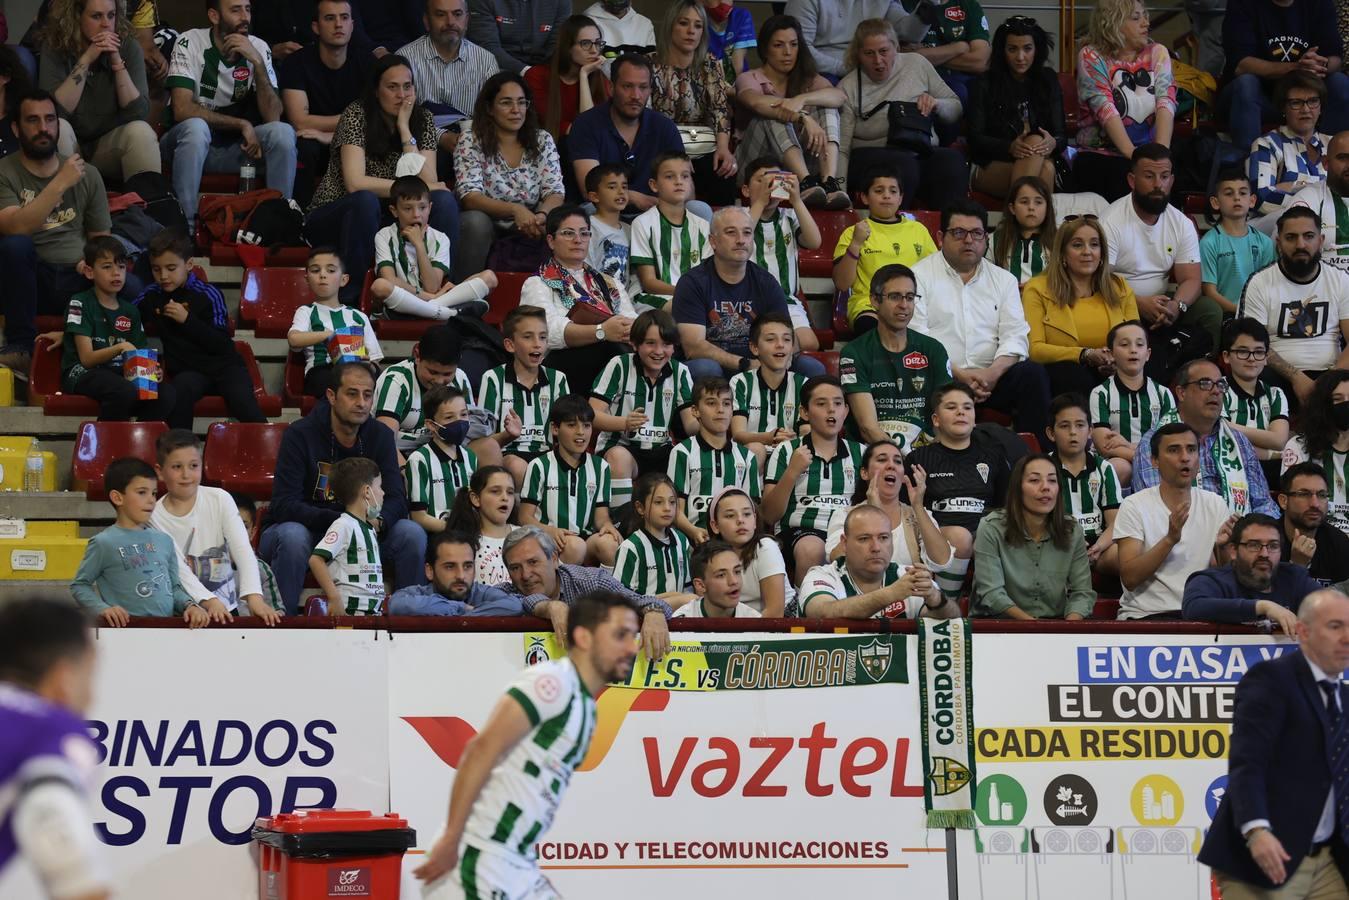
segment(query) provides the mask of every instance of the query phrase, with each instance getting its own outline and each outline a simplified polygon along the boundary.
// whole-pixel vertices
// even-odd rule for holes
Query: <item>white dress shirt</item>
[[[912,267],[917,280],[918,297],[910,328],[937,340],[945,346],[952,366],[960,368],[987,368],[997,357],[1009,356],[1018,361],[1027,358],[1029,327],[1024,314],[1017,277],[985,259],[980,261],[971,279],[965,283],[940,251],[924,258]]]

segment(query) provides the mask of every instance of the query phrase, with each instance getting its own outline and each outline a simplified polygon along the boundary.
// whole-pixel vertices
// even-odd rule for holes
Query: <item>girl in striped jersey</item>
[[[1042,273],[1045,269],[1056,230],[1052,195],[1038,177],[1026,176],[1018,179],[1011,185],[1005,214],[995,230],[988,248],[988,258],[998,266],[1011,272],[1023,288],[1032,277]]]
[[[1144,368],[1150,358],[1149,331],[1140,321],[1130,320],[1114,325],[1108,334],[1106,344],[1116,369],[1115,375],[1093,389],[1089,398],[1092,443],[1096,449],[1116,469],[1121,485],[1130,483],[1137,444],[1146,432],[1178,415],[1176,402],[1171,390],[1145,375]]]
[[[749,606],[768,618],[782,618],[786,606],[795,599],[795,591],[787,576],[785,562],[779,545],[761,525],[756,505],[746,491],[738,487],[727,487],[715,494],[709,505],[708,531],[713,538],[725,541],[740,554],[743,570],[740,602]]]
[[[677,496],[673,482],[664,472],[647,472],[638,479],[634,492],[633,507],[641,525],[619,547],[614,573],[624,585],[639,594],[659,597],[675,608],[692,600],[689,564],[691,549],[688,539],[673,526],[677,510]]]
[[[1320,464],[1325,471],[1330,497],[1326,521],[1349,535],[1349,371],[1332,369],[1318,377],[1308,400],[1301,410],[1296,431],[1282,454],[1283,471],[1300,462],[1309,461]]]
[[[504,466],[484,466],[473,473],[466,490],[459,491],[447,523],[447,529],[475,535],[479,544],[475,559],[476,581],[493,585],[509,581],[509,574],[504,562],[503,547],[505,537],[518,523],[518,506],[514,478]]]

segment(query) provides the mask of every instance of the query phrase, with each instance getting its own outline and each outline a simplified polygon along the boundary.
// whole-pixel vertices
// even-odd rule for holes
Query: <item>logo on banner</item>
[[[329,867],[327,871],[328,877],[328,897],[368,897],[373,896],[371,886],[371,870],[368,866],[351,869],[346,869],[339,867]]]
[[[1056,825],[1071,826],[1085,826],[1091,824],[1097,814],[1098,805],[1096,791],[1086,780],[1076,774],[1063,774],[1051,780],[1046,788],[1043,800],[1045,812],[1050,821]]]
[[[945,757],[935,757],[932,761],[932,769],[930,777],[934,794],[943,796],[955,793],[968,784],[971,780],[972,774],[968,768],[955,760]]]
[[[1216,817],[1217,810],[1227,790],[1228,774],[1221,774],[1207,788],[1204,796],[1206,812],[1211,820]]]
[[[1150,826],[1163,825],[1167,826],[1178,824],[1184,810],[1184,799],[1182,791],[1175,781],[1165,775],[1153,774],[1144,777],[1137,782],[1130,794],[1130,807],[1135,818],[1141,825]]]
[[[1025,819],[1028,806],[1025,790],[1015,778],[1002,774],[995,774],[981,779],[978,784],[975,811],[981,823],[987,826],[1017,826]]]
[[[890,643],[877,639],[862,645],[858,649],[858,658],[864,672],[872,681],[879,682],[883,679],[890,666],[892,655]]]
[[[548,661],[551,659],[543,637],[530,636],[526,650],[525,657],[526,665],[531,666]]]

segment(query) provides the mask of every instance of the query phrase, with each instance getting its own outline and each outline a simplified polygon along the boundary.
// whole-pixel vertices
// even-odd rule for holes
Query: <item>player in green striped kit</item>
[[[593,429],[594,411],[583,396],[569,394],[558,399],[553,405],[549,421],[553,449],[533,459],[529,464],[520,496],[520,521],[522,525],[538,525],[544,527],[557,543],[563,562],[614,565],[618,547],[623,539],[610,520],[611,478],[609,467],[602,458],[587,452]]]
[[[731,433],[734,440],[752,451],[761,472],[765,468],[768,452],[783,442],[794,438],[799,420],[800,392],[806,381],[805,376],[788,371],[792,361],[793,335],[791,319],[780,313],[766,313],[756,318],[750,328],[749,349],[760,364],[756,369],[735,374],[731,379],[733,410]]]
[[[1223,332],[1223,360],[1230,372],[1223,402],[1223,418],[1228,420],[1234,430],[1244,434],[1250,441],[1271,483],[1277,480],[1278,461],[1289,437],[1289,403],[1282,388],[1263,383],[1259,379],[1267,364],[1269,348],[1269,334],[1264,324],[1253,318],[1243,317],[1229,322]]]
[[[477,457],[465,444],[469,428],[468,407],[463,394],[455,387],[437,386],[426,394],[427,424],[434,434],[433,441],[408,455],[405,471],[410,517],[429,533],[441,532],[446,529],[446,518],[452,509],[458,492],[467,486],[478,465]]]
[[[634,510],[641,524],[620,546],[613,573],[621,582],[636,593],[658,597],[674,607],[690,600],[690,567],[691,547],[685,535],[673,527],[678,507],[675,486],[665,472],[645,472],[637,481],[634,497]]]
[[[658,155],[652,163],[650,185],[657,202],[632,221],[630,262],[633,278],[629,291],[638,310],[664,308],[670,303],[679,277],[708,257],[710,224],[702,218],[687,211],[686,204],[693,196],[693,169],[691,161],[684,152],[668,151]]]
[[[732,416],[731,388],[724,378],[708,377],[695,382],[693,413],[698,423],[698,433],[678,445],[671,454],[668,471],[679,497],[679,508],[675,526],[695,544],[707,540],[707,511],[712,498],[725,487],[740,487],[757,502],[760,496],[760,469],[752,453],[732,440],[728,431]]]
[[[331,385],[331,365],[341,359],[333,356],[334,339],[341,331],[343,340],[354,357],[379,362],[383,355],[369,319],[359,310],[341,305],[338,292],[349,280],[335,248],[317,247],[310,252],[306,268],[306,283],[314,300],[297,308],[287,335],[289,349],[303,351],[305,394],[320,398]]]
[[[331,479],[334,498],[344,506],[344,511],[329,527],[324,536],[314,548],[309,559],[310,570],[325,595],[330,615],[379,615],[386,595],[376,525],[380,517],[383,498],[382,479],[378,465],[366,457],[350,457],[340,461],[332,468]]]
[[[633,602],[615,593],[598,591],[579,597],[567,612],[568,657],[531,666],[514,680],[479,731],[466,745],[456,770],[445,827],[414,874],[425,883],[423,900],[547,900],[560,896],[538,869],[536,846],[555,817],[565,788],[585,757],[596,728],[595,698],[608,684],[629,678],[636,658],[639,616]]]
[[[1174,395],[1170,390],[1145,375],[1144,368],[1150,358],[1149,331],[1140,321],[1132,320],[1116,324],[1107,335],[1107,347],[1111,352],[1116,368],[1116,374],[1093,389],[1089,398],[1089,411],[1092,428],[1092,442],[1097,450],[1115,468],[1121,484],[1129,484],[1132,473],[1135,449],[1142,436],[1154,427],[1178,416]]]
[[[1119,574],[1118,549],[1113,542],[1113,524],[1124,494],[1114,468],[1105,459],[1088,449],[1089,421],[1088,409],[1079,395],[1061,395],[1053,400],[1049,409],[1050,426],[1048,436],[1055,449],[1050,455],[1057,466],[1064,509],[1081,525],[1087,543],[1089,561],[1094,569],[1106,575]]]
[[[520,306],[508,312],[501,326],[505,349],[513,356],[512,360],[487,372],[482,378],[479,406],[496,416],[499,430],[492,438],[502,447],[504,465],[512,474],[519,488],[523,483],[527,465],[533,459],[548,450],[550,409],[556,400],[571,392],[566,377],[562,372],[541,366],[547,351],[548,334],[546,312],[538,306]]]
[[[424,332],[413,349],[411,358],[386,367],[377,380],[375,400],[375,417],[394,432],[399,452],[405,455],[430,441],[432,434],[425,426],[426,418],[423,408],[423,393],[438,385],[453,385],[461,391],[470,407],[474,402],[472,389],[466,372],[459,366],[462,350],[461,338],[450,325],[437,325]]]
[[[799,177],[785,170],[777,158],[765,155],[754,160],[742,174],[741,196],[755,225],[753,261],[770,272],[781,285],[785,295],[799,350],[818,350],[819,344],[802,301],[797,297],[799,286],[799,249],[819,249],[822,244],[821,232],[801,198]]]
[[[848,411],[841,382],[835,376],[823,375],[809,379],[801,392],[805,419],[812,429],[808,435],[780,444],[770,456],[761,511],[764,521],[781,523],[785,536],[784,544],[791,548],[798,585],[810,569],[825,563],[825,540],[833,514],[850,508],[864,449],[859,443],[841,437]]]

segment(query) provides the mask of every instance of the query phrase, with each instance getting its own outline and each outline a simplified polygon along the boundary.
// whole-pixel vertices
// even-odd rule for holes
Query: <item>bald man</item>
[[[1317,212],[1321,218],[1323,240],[1322,261],[1343,271],[1349,270],[1349,243],[1343,243],[1337,238],[1338,222],[1337,212],[1349,195],[1349,131],[1341,131],[1334,135],[1325,153],[1324,162],[1326,173],[1325,181],[1312,184],[1302,189],[1294,196],[1293,205],[1305,205]]]
[[[1349,725],[1344,718],[1346,696],[1340,678],[1349,664],[1349,597],[1335,590],[1319,590],[1308,595],[1299,606],[1296,636],[1301,649],[1253,666],[1236,687],[1231,738],[1228,785],[1198,859],[1214,870],[1225,900],[1325,900],[1348,897],[1344,868],[1349,852]]]
[[[750,356],[749,329],[755,317],[772,312],[789,315],[786,300],[776,279],[765,269],[750,261],[755,227],[744,207],[723,207],[712,216],[709,240],[713,255],[681,276],[676,286],[672,306],[686,363],[694,379],[705,377],[724,377],[758,368],[759,362]],[[808,377],[824,373],[824,366],[811,357],[797,357],[791,369]]]

